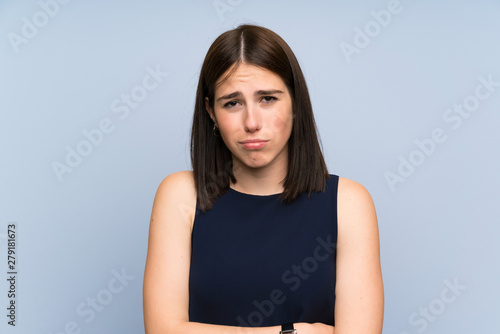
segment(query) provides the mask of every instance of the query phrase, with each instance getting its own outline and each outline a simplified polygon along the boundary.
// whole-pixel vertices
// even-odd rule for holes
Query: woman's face
[[[207,97],[206,102],[206,108],[212,119],[218,125],[221,136],[225,144],[232,153],[234,162],[243,164],[251,168],[286,168],[288,160],[288,142],[292,129],[293,121],[291,97],[285,84],[279,76],[268,70],[252,65],[240,64],[234,72],[221,84],[216,87],[213,110],[209,105]]]

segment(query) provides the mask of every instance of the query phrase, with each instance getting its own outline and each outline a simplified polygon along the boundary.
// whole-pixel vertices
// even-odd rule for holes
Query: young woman
[[[201,70],[196,99],[191,140],[191,155],[193,170],[173,173],[160,184],[154,203],[150,226],[148,251],[144,280],[144,320],[147,334],[186,333],[292,333],[381,334],[383,318],[383,288],[380,262],[377,220],[372,199],[364,187],[353,181],[328,173],[320,147],[306,83],[299,65],[291,49],[277,34],[263,27],[244,25],[220,35],[209,49]]]

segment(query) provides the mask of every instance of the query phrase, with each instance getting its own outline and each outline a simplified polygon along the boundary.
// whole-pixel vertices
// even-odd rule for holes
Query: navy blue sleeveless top
[[[215,202],[211,210],[204,213],[197,206],[192,235],[192,252],[189,282],[189,321],[222,325],[252,327],[273,326],[291,322],[320,322],[334,326],[337,224],[337,198],[338,176],[332,174],[327,180],[325,192],[313,192],[309,198],[307,193],[301,194],[294,202],[287,204],[281,201],[278,194],[264,196],[241,193],[231,188]]]

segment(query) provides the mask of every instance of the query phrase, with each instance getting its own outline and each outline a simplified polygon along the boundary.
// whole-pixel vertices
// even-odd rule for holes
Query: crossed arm
[[[154,202],[150,225],[148,249],[144,279],[143,296],[145,329],[147,334],[193,333],[220,334],[278,334],[281,328],[277,326],[253,328],[213,325],[191,322],[188,317],[189,297],[188,283],[189,279],[192,223],[194,219],[196,200],[196,196],[191,172],[185,171],[169,175],[159,186]],[[380,334],[382,330],[383,310],[383,291],[379,252],[378,229],[374,207],[370,195],[362,186],[352,181],[341,178],[339,182],[338,213],[337,271],[336,284],[335,328],[321,323],[310,324],[306,323],[295,324],[298,334]]]

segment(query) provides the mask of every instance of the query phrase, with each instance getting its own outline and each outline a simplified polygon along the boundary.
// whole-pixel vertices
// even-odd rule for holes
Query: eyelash
[[[261,101],[264,100],[264,104],[265,103],[269,104],[274,102],[278,99],[276,97],[272,96],[265,96],[263,97],[262,97]],[[231,109],[235,107],[237,102],[239,101],[233,100],[226,103],[225,103],[223,107],[227,109]]]
[[[235,103],[236,105],[237,101],[230,101],[226,103],[225,103],[223,107],[227,109],[231,109],[235,107]]]
[[[266,103],[270,103],[276,101],[277,99],[276,97],[272,96],[264,96],[262,99],[262,100],[270,98],[272,100],[270,101],[266,101]]]

